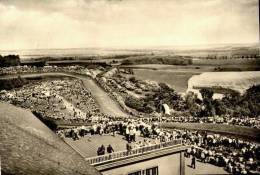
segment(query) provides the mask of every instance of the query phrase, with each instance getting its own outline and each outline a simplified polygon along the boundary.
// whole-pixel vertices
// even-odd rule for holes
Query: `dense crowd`
[[[244,126],[254,128],[260,128],[260,118],[253,118],[247,117],[241,118],[237,118],[229,116],[221,117],[202,117],[184,116],[178,116],[178,117],[171,115],[164,115],[166,116],[160,117],[155,116],[151,117],[151,121],[158,121],[160,120],[164,122],[171,122],[190,123],[207,123],[222,124],[231,125]]]
[[[126,145],[127,150],[169,141],[176,139],[183,139],[183,143],[187,145],[192,145],[191,149],[187,149],[186,157],[193,156],[202,162],[212,164],[223,167],[229,172],[235,174],[251,174],[254,172],[259,172],[260,166],[260,148],[257,144],[235,138],[202,132],[191,131],[187,130],[164,130],[160,128],[158,122],[164,121],[181,122],[220,123],[260,128],[260,120],[256,118],[242,117],[244,118],[236,118],[228,116],[216,118],[175,117],[170,116],[161,118],[154,118],[154,120],[146,122],[143,118],[135,119],[117,119],[100,113],[99,109],[91,95],[92,94],[82,87],[81,81],[77,80],[67,80],[37,81],[32,82],[18,89],[0,92],[0,100],[25,108],[35,111],[48,118],[64,120],[70,120],[79,119],[90,122],[92,125],[86,126],[75,127],[71,129],[67,129],[57,130],[57,134],[61,137],[69,137],[77,140],[83,137],[97,134],[102,135],[106,134],[113,135],[123,135],[128,144]],[[88,70],[82,67],[58,67],[46,66],[41,68],[21,66],[19,67],[12,67],[0,69],[2,75],[7,74],[43,72],[65,72],[63,71],[85,74],[91,74]],[[114,151],[111,145],[106,148],[101,145],[97,151],[98,155],[103,155],[106,149],[109,154]],[[114,96],[116,96],[111,87],[113,83],[106,89]],[[106,83],[103,79],[98,79],[100,85],[105,87]],[[137,141],[136,137],[143,137],[145,141]],[[130,87],[129,84],[122,85],[122,87]],[[121,97],[114,97],[119,101]]]
[[[183,138],[184,143],[194,146],[192,148],[187,150],[187,158],[191,155],[195,156],[198,159],[202,162],[212,164],[218,166],[223,167],[229,172],[235,174],[249,174],[253,172],[259,171],[260,165],[260,147],[255,143],[250,142],[231,137],[223,136],[216,134],[200,133],[196,131],[192,132],[187,130],[176,130],[173,132],[177,133],[177,137]]]
[[[45,80],[47,81],[35,81],[24,86],[18,89],[7,91],[1,91],[0,96],[0,100],[25,108],[29,109],[36,112],[45,117],[53,119],[72,120],[76,119],[89,120],[96,114],[99,113],[99,109],[91,95],[92,94],[82,87],[81,81],[77,80],[55,80],[51,81]]]
[[[158,123],[155,122],[151,125],[147,124],[141,119],[126,119],[116,120],[112,118],[107,118],[107,119],[98,121],[94,124],[87,127],[85,126],[56,131],[62,137],[71,137],[76,140],[87,135],[91,136],[97,134],[102,135],[106,134],[113,135],[119,134],[124,136],[124,138],[127,142],[126,149],[128,150],[170,141],[176,139],[183,139],[183,144],[193,146],[185,152],[187,157],[193,156],[200,161],[204,163],[209,163],[217,166],[224,167],[226,171],[235,174],[248,174],[259,171],[260,165],[260,148],[257,144],[235,138],[214,134],[210,134],[206,132],[201,132],[185,130],[164,130],[159,127]],[[98,155],[103,155],[104,146],[98,148]],[[136,140],[136,136],[145,138],[141,141]],[[99,151],[102,150],[101,153]]]
[[[102,135],[106,134],[113,135],[119,134],[124,136],[126,141],[131,142],[136,142],[136,138],[137,136],[141,136],[145,138],[147,138],[147,143],[149,143],[149,141],[156,141],[152,143],[158,143],[158,141],[164,142],[173,139],[173,137],[167,132],[161,131],[159,128],[157,122],[152,125],[147,124],[142,121],[142,119],[121,119],[121,120],[110,118],[104,118],[103,116],[103,118],[89,126],[88,127],[84,126],[77,127],[70,129],[66,129],[57,131],[58,134],[63,137],[70,137],[74,139],[75,140],[85,136],[86,135],[92,135],[97,134]],[[155,140],[150,140],[150,139],[154,139]]]
[[[18,74],[29,73],[59,72],[65,72],[81,74],[92,76],[96,81],[112,98],[118,102],[122,109],[130,114],[135,116],[139,116],[139,112],[133,109],[128,107],[125,103],[125,101],[127,94],[133,95],[137,96],[144,93],[158,89],[158,85],[154,82],[136,80],[133,78],[128,79],[125,77],[118,74],[112,76],[106,77],[96,77],[97,72],[93,71],[81,66],[68,66],[64,67],[50,66],[39,67],[31,66],[14,66],[12,67],[4,67],[0,69],[0,75]],[[237,118],[237,117],[228,116],[212,117],[206,117],[204,118],[200,117],[186,116],[182,116],[173,114],[162,120],[173,122],[185,122],[208,123],[214,123],[218,124],[221,123],[231,125],[247,126],[248,127],[260,128],[260,118],[254,118],[246,116]],[[73,99],[73,104],[77,106],[81,109],[80,105],[85,102],[80,102],[80,104]],[[80,91],[74,93],[76,94],[80,93]],[[64,93],[61,95],[65,95],[69,93]],[[71,99],[70,97],[66,99]]]
[[[0,75],[12,75],[19,74],[34,73],[38,73],[57,72],[64,72],[81,74],[91,76],[95,76],[95,72],[91,71],[91,70],[81,66],[67,66],[63,67],[53,66],[44,66],[42,67],[30,66],[24,65],[26,66],[20,66],[4,67],[0,69]]]

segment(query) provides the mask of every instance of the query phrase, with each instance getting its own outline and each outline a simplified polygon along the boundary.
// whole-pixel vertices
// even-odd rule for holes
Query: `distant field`
[[[134,69],[134,75],[137,79],[146,80],[151,80],[153,81],[166,83],[172,86],[176,91],[181,93],[186,92],[187,86],[188,88],[188,83],[187,83],[189,79],[190,78],[194,75],[198,75],[200,73],[198,72],[190,72],[180,71],[180,72],[168,70],[156,70],[138,69]]]
[[[145,80],[149,80],[159,82],[166,83],[172,86],[177,92],[181,93],[186,92],[186,91],[188,87],[188,80],[194,75],[198,75],[203,72],[211,71],[215,70],[213,66],[205,66],[199,67],[191,65],[184,66],[176,65],[172,65],[152,64],[145,64],[143,65],[142,65],[120,66],[123,67],[132,68],[134,73],[134,76],[138,79]]]
[[[150,80],[158,82],[163,82],[168,84],[172,86],[177,92],[181,93],[186,92],[187,88],[191,89],[193,85],[194,86],[202,87],[215,86],[226,86],[236,90],[243,91],[248,88],[254,84],[260,84],[260,71],[246,71],[249,70],[256,70],[260,68],[260,66],[256,64],[257,65],[221,65],[221,70],[215,70],[215,68],[219,66],[207,65],[189,65],[185,66],[175,65],[149,64],[145,64],[141,65],[136,65],[122,66],[120,67],[133,68],[134,75],[137,79],[146,80]]]
[[[184,65],[186,66],[180,65],[175,65],[159,64],[139,64],[135,65],[124,65],[119,67],[123,67],[135,69],[143,69],[160,70],[176,70],[189,70],[201,72],[201,70],[205,71],[209,71],[211,70],[213,71],[215,67],[213,66],[203,66],[189,65]]]
[[[193,59],[193,64],[196,65],[215,65],[213,66],[222,65],[237,65],[241,66],[246,65],[258,65],[259,67],[260,63],[260,60],[258,59],[237,59],[239,58],[235,59],[207,59],[203,58],[205,59]]]
[[[176,129],[181,129],[198,130],[205,131],[222,134],[231,135],[237,136],[240,137],[251,140],[251,139],[255,141],[260,142],[260,129],[245,127],[241,126],[227,125],[223,124],[203,123],[163,123],[162,126],[164,128],[171,129],[178,128]]]
[[[221,87],[229,89],[235,90],[242,93],[247,89],[253,85],[255,85],[260,84],[260,71],[247,71],[245,72],[206,72],[196,76],[194,76],[190,79],[189,80],[188,85],[188,89],[194,91],[192,90],[202,88],[205,87]]]

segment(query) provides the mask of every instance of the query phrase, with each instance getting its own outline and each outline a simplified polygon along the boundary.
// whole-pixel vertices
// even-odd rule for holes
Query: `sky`
[[[200,45],[228,43],[255,43],[259,42],[259,19],[258,0],[155,0],[0,0],[0,50],[7,49],[29,49],[52,48],[71,48],[102,47],[139,48],[153,46],[196,45]]]

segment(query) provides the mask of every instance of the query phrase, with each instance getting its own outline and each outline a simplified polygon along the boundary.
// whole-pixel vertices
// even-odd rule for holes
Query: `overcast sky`
[[[25,49],[48,48],[67,48],[90,47],[136,47],[159,46],[184,45],[220,43],[257,43],[259,38],[258,0],[0,0],[0,49]]]

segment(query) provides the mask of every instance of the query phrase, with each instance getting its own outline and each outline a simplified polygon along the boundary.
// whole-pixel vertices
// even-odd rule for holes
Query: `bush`
[[[0,56],[0,67],[3,67],[16,66],[20,65],[20,59],[18,55],[9,55],[5,56]]]
[[[11,79],[4,79],[0,80],[0,90],[10,90],[14,88],[18,88],[23,86],[24,85],[28,83],[26,79],[22,78],[19,75],[17,78]]]

